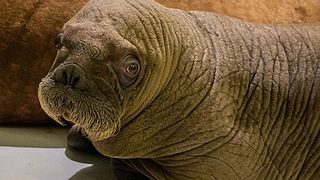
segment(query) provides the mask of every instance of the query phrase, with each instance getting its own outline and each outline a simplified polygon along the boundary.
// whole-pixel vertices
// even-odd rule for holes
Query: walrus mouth
[[[58,116],[57,121],[58,123],[64,126],[71,125],[72,126],[75,124],[69,120],[67,120],[68,114],[64,114],[66,115],[62,115]]]

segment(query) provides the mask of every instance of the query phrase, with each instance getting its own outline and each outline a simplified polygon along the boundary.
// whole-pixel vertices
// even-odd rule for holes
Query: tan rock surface
[[[58,0],[10,0],[8,1],[0,1],[0,93],[0,122],[8,123],[48,123],[49,118],[45,114],[40,107],[37,96],[37,88],[41,78],[47,73],[52,63],[56,51],[53,42],[62,25],[80,9],[85,2],[84,0],[70,0],[66,1]]]
[[[203,10],[216,12],[221,14],[225,14],[234,17],[248,21],[263,23],[307,23],[320,22],[320,0],[202,0],[198,1],[190,0],[156,0],[171,7],[178,7],[183,9],[194,10]]]
[[[55,38],[64,23],[71,17],[84,5],[87,0],[8,0],[6,1],[0,1],[0,103],[0,122],[6,123],[33,124],[46,123],[51,122],[41,109],[37,97],[37,89],[39,81],[48,71],[53,61],[56,51],[53,44]],[[320,0],[203,0],[199,1],[187,0],[156,0],[170,7],[175,7],[192,10],[203,10],[212,11],[250,21],[265,23],[273,23],[320,22]]]

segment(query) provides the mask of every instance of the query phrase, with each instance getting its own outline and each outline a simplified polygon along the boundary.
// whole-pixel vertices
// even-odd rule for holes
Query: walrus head
[[[57,38],[56,43],[58,50],[56,58],[49,72],[39,85],[38,95],[41,106],[48,115],[59,123],[64,124],[64,121],[69,121],[81,127],[91,140],[101,140],[115,135],[119,129],[141,112],[157,95],[165,85],[169,82],[177,63],[172,59],[177,58],[178,53],[173,53],[171,46],[175,46],[175,51],[179,51],[170,26],[165,23],[169,17],[163,8],[157,4],[156,7],[151,0],[148,6],[141,5],[143,1],[111,1],[98,1],[90,1],[80,12],[64,25],[62,32]],[[155,18],[142,9],[149,8],[162,15]],[[154,21],[161,23],[157,27]],[[146,20],[152,17],[152,21]]]

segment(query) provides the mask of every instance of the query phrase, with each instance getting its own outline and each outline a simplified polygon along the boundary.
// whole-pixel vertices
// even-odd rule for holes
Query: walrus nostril
[[[54,72],[54,76],[53,77],[55,81],[61,83],[66,86],[76,87],[80,82],[80,74],[76,69],[74,66],[65,66],[58,69]]]
[[[66,84],[67,84],[68,75],[67,75],[66,71],[64,71],[63,70],[62,77],[61,81],[62,79],[61,83]]]
[[[73,83],[73,86],[77,84],[79,82],[80,78],[81,77],[75,76],[77,77],[74,77],[71,83],[72,85]]]

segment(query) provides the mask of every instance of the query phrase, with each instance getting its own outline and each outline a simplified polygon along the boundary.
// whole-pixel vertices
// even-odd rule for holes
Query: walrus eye
[[[141,70],[141,66],[138,60],[135,56],[130,55],[126,57],[122,60],[122,62],[120,68],[114,68],[117,70],[115,70],[119,79],[121,85],[125,88],[126,88],[132,85],[138,78],[137,78]]]
[[[58,34],[55,40],[55,47],[58,49],[60,49],[63,45],[61,41],[61,36],[63,35],[61,34],[62,33]]]
[[[140,65],[137,59],[131,56],[127,58],[126,59],[126,60],[124,64],[124,68],[123,66],[126,75],[131,78],[135,77],[139,72],[140,70]]]
[[[133,76],[137,74],[139,70],[139,65],[136,63],[132,63],[126,66],[126,71],[129,75]]]

